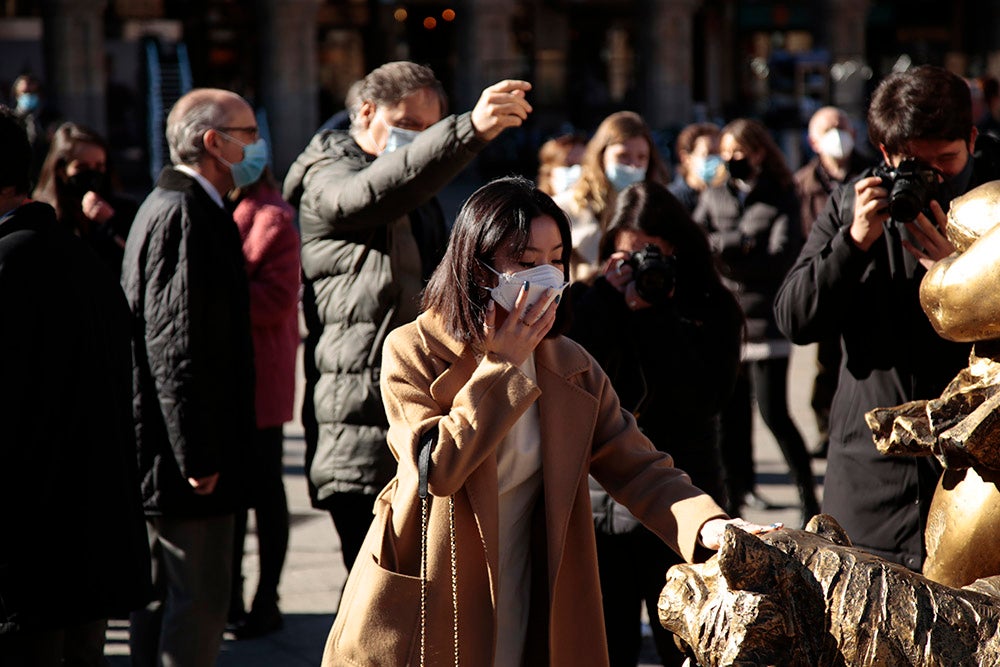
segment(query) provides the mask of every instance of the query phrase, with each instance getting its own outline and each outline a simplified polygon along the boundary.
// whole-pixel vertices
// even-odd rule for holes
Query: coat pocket
[[[392,509],[386,502],[370,529],[357,561],[352,569],[323,657],[323,666],[350,665],[369,667],[401,667],[409,664],[419,641],[420,578],[401,574],[385,568],[378,557],[395,553],[391,523]],[[392,558],[383,558],[386,565]]]

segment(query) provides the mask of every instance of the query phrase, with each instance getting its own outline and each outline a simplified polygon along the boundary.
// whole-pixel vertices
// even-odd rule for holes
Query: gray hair
[[[190,165],[199,163],[206,154],[203,137],[207,130],[224,126],[228,118],[228,109],[216,99],[205,99],[192,105],[182,113],[175,113],[176,107],[168,117],[166,132],[171,161],[175,165]]]
[[[447,112],[447,101],[443,86],[429,67],[406,61],[395,61],[383,65],[375,69],[362,79],[357,91],[358,109],[365,102],[370,101],[377,107],[395,105],[411,94],[427,87],[437,94],[440,104],[442,116]],[[357,114],[351,116],[353,130],[357,121]],[[350,110],[350,100],[347,106]]]

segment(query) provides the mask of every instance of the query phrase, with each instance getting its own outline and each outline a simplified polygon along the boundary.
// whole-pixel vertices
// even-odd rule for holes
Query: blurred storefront
[[[48,99],[65,117],[90,125],[110,138],[117,162],[142,186],[163,161],[162,119],[174,98],[192,86],[219,86],[242,93],[260,109],[272,142],[276,172],[281,176],[315,130],[330,115],[341,108],[348,85],[373,67],[390,60],[407,59],[428,64],[440,75],[455,109],[470,109],[484,86],[506,77],[525,77],[536,84],[531,98],[536,111],[527,130],[493,146],[485,157],[498,170],[525,167],[540,141],[568,127],[589,133],[606,114],[624,108],[638,110],[657,129],[666,150],[674,132],[689,121],[753,115],[792,139],[785,145],[794,161],[794,139],[815,107],[834,102],[861,120],[870,88],[886,73],[909,63],[938,63],[969,77],[1000,72],[1000,4],[997,0],[938,2],[903,0],[455,0],[0,0],[0,90],[7,91],[16,75],[31,71],[44,81]]]

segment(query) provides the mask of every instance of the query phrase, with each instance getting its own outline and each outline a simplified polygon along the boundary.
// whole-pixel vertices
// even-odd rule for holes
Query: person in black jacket
[[[719,412],[729,399],[738,369],[744,317],[732,293],[721,283],[706,237],[679,200],[658,183],[644,182],[627,187],[619,194],[610,224],[599,245],[602,274],[588,287],[573,289],[574,318],[568,335],[583,345],[597,360],[608,375],[623,407],[632,413],[642,431],[660,449],[671,453],[677,466],[689,474],[692,482],[722,504],[725,498],[723,469],[719,449]],[[644,603],[651,619],[657,619],[656,608],[667,568],[683,561],[591,479],[591,498],[596,530],[600,576],[611,665],[637,665],[640,643],[640,611]],[[668,632],[654,620],[651,626],[658,652],[665,665],[680,665],[684,659]],[[647,254],[650,245],[663,255]]]
[[[376,496],[393,475],[397,466],[386,443],[387,422],[379,388],[382,344],[391,330],[416,318],[422,288],[441,259],[449,235],[437,194],[506,128],[520,126],[532,109],[524,97],[531,86],[526,81],[506,80],[485,89],[472,112],[446,116],[446,100],[442,86],[428,67],[405,61],[386,63],[367,74],[347,102],[352,129],[319,132],[290,168],[283,187],[284,198],[298,210],[302,244],[303,312],[308,331],[304,346],[306,384],[302,417],[306,440],[306,459],[312,504],[329,512],[339,537],[345,565],[350,571],[372,519]]]
[[[125,240],[138,207],[136,202],[112,191],[108,160],[108,147],[104,139],[94,131],[78,124],[68,122],[62,124],[53,134],[49,151],[43,164],[33,198],[49,204],[56,210],[57,218],[63,226],[85,240],[105,262],[116,278],[120,277]]]
[[[778,290],[775,308],[778,325],[796,344],[810,344],[835,331],[840,336],[844,357],[831,410],[831,427],[823,510],[837,519],[856,546],[919,571],[925,556],[923,533],[928,509],[941,469],[934,457],[890,457],[879,455],[863,415],[872,408],[896,406],[911,400],[936,398],[968,361],[971,346],[946,341],[937,335],[919,305],[919,286],[927,268],[955,250],[943,234],[949,200],[982,183],[1000,178],[1000,144],[990,136],[978,136],[973,123],[969,88],[962,78],[936,66],[923,66],[887,76],[876,88],[868,113],[869,138],[885,162],[880,172],[869,170],[833,192],[792,269]],[[885,174],[906,160],[916,160],[916,167],[931,176],[933,198],[913,222],[904,222],[906,210],[894,205],[890,214],[889,195],[905,180]]]
[[[0,142],[4,156],[0,164],[0,347],[4,356],[0,366],[0,664],[9,667],[54,667],[61,664],[102,665],[106,620],[124,615],[146,603],[151,591],[148,548],[140,498],[131,410],[131,362],[129,311],[120,287],[89,247],[59,226],[51,206],[27,200],[32,153],[24,127],[12,110],[0,106]]]
[[[136,216],[126,244],[122,282],[132,313],[134,370],[133,405],[143,497],[152,552],[157,599],[144,610],[133,614],[130,638],[133,665],[213,665],[221,644],[229,604],[235,511],[243,505],[241,460],[249,460],[255,426],[253,353],[250,322],[248,286],[239,232],[221,197],[235,186],[244,187],[259,177],[268,156],[251,107],[239,95],[219,89],[196,89],[179,99],[168,116],[166,133],[174,166],[165,168]]]
[[[802,437],[790,414],[787,402],[787,378],[791,344],[777,328],[773,311],[775,293],[802,244],[799,204],[791,173],[778,146],[765,126],[756,120],[744,118],[731,121],[720,132],[720,155],[725,162],[729,178],[725,184],[705,190],[692,217],[704,227],[719,261],[725,284],[735,293],[747,320],[747,334],[743,352],[743,363],[733,396],[722,417],[722,452],[727,471],[728,512],[739,515],[743,506],[761,502],[756,494],[752,446],[752,411],[754,402],[784,455],[799,494],[802,525],[819,511],[809,456]]]

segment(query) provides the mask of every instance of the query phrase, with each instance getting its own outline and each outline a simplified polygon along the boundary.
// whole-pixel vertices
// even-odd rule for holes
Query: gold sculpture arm
[[[920,287],[920,298],[923,309],[937,332],[944,338],[958,342],[970,342],[1000,338],[1000,231],[1000,181],[992,181],[977,187],[951,202],[946,233],[959,252],[936,263],[925,276]]]

